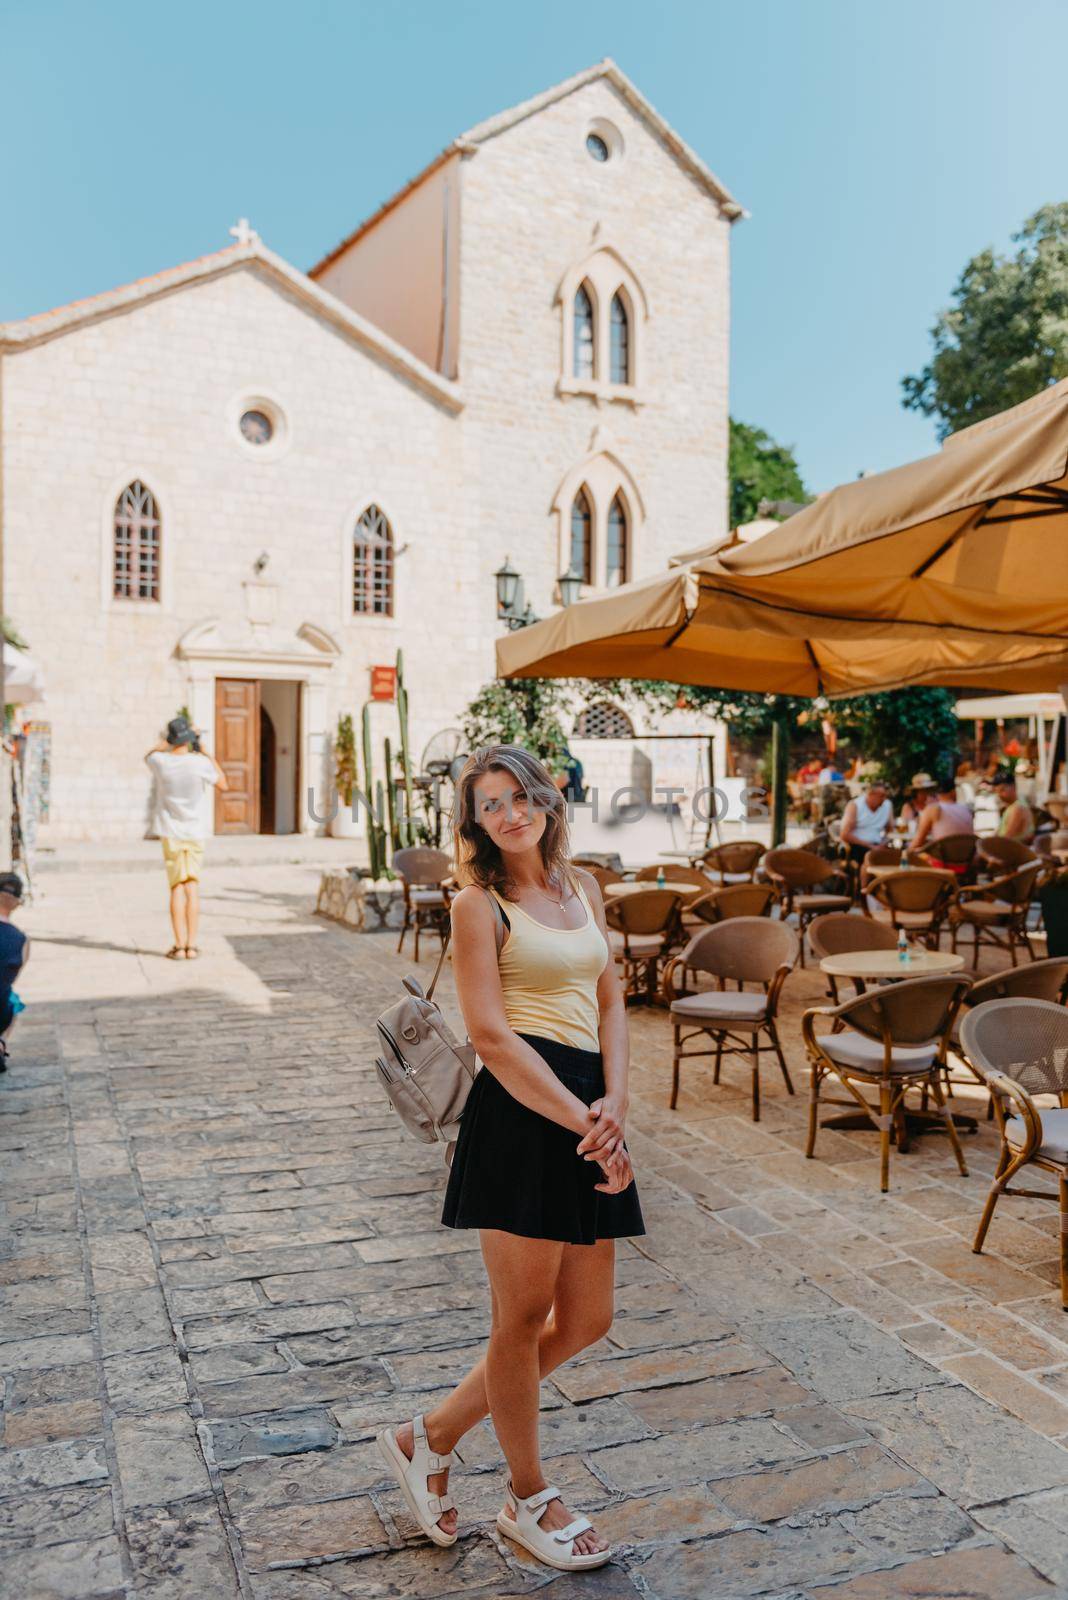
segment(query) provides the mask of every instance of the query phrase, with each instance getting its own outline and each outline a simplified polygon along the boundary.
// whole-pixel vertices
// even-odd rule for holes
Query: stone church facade
[[[315,831],[309,792],[328,789],[337,716],[362,713],[372,666],[390,664],[403,647],[414,759],[494,675],[494,644],[500,633],[494,574],[508,556],[538,615],[560,603],[558,577],[577,570],[586,593],[661,570],[675,553],[726,534],[729,235],[741,207],[611,62],[607,62],[468,132],[308,274],[290,266],[244,228],[230,247],[124,288],[0,328],[0,426],[4,607],[44,667],[52,737],[50,832],[62,838],[122,838],[145,831],[148,783],[140,757],[183,705],[231,771],[232,797],[216,816],[217,831]],[[379,776],[381,737],[396,725],[393,705],[372,706]],[[587,709],[572,745],[599,728]]]

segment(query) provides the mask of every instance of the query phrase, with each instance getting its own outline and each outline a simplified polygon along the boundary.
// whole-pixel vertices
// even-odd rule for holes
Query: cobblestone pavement
[[[630,1137],[650,1233],[620,1247],[618,1318],[608,1339],[543,1385],[546,1471],[617,1545],[617,1559],[596,1574],[556,1576],[502,1547],[491,1521],[503,1493],[500,1454],[488,1424],[467,1437],[453,1482],[464,1537],[442,1552],[417,1536],[374,1453],[373,1430],[422,1410],[479,1355],[487,1303],[476,1236],[439,1229],[440,1155],[403,1138],[369,1075],[368,1022],[412,963],[389,935],[356,935],[312,918],[314,870],[279,865],[208,870],[203,959],[196,965],[166,962],[162,874],[49,873],[41,903],[23,916],[36,946],[22,989],[30,1002],[0,1094],[2,1163],[0,1543],[6,1596],[290,1599],[515,1596],[546,1587],[554,1600],[763,1596],[879,1600],[889,1596],[1019,1600],[1068,1593],[1068,1326],[1055,1291],[1056,1210],[1039,1202],[1005,1202],[984,1258],[967,1248],[995,1152],[987,1123],[966,1144],[973,1176],[957,1177],[943,1138],[924,1138],[892,1163],[892,1195],[879,1197],[872,1135],[824,1131],[817,1161],[802,1158],[804,1107],[766,1073],[764,1121],[750,1122],[744,1073],[726,1067],[720,1088],[693,1066],[677,1113],[666,1111],[668,1027],[662,1012],[632,1012],[634,1101]],[[822,990],[811,971],[789,980],[783,1037],[797,1041],[797,1013]]]

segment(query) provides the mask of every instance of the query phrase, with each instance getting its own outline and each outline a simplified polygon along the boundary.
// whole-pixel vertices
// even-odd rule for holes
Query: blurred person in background
[[[156,833],[160,836],[170,892],[170,912],[174,943],[167,953],[168,959],[196,959],[200,954],[196,943],[199,919],[199,875],[203,858],[205,831],[202,800],[207,787],[229,788],[226,776],[214,758],[202,750],[197,732],[183,715],[170,721],[165,737],[144,757],[156,780]]]

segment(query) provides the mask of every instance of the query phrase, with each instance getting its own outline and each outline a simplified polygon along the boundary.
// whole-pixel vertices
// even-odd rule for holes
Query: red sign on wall
[[[396,667],[392,665],[372,665],[370,669],[371,689],[371,699],[375,701],[393,701],[396,696]]]

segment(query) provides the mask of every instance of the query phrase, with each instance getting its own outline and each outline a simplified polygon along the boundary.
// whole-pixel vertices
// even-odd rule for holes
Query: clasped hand
[[[580,1141],[576,1149],[584,1159],[596,1161],[604,1173],[606,1181],[595,1186],[600,1192],[617,1193],[625,1189],[634,1177],[629,1155],[624,1146],[624,1113],[606,1096],[593,1101],[587,1110],[594,1124]]]

